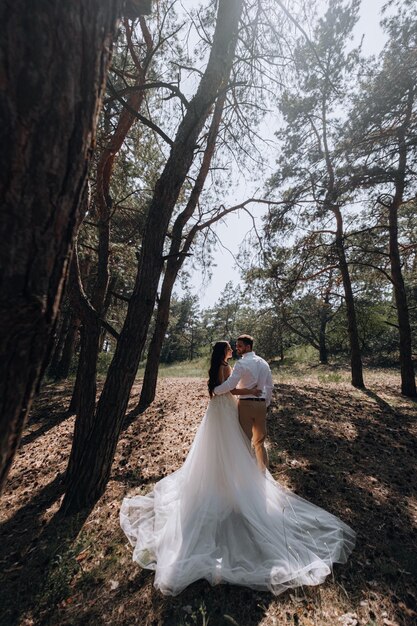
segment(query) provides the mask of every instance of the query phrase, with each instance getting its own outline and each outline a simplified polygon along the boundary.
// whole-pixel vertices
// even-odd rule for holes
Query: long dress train
[[[165,595],[176,595],[192,582],[205,577],[211,584],[228,583],[243,585],[260,590],[269,590],[276,596],[287,589],[303,585],[319,585],[331,571],[332,563],[345,563],[355,544],[355,532],[338,518],[279,485],[267,470],[264,475],[258,468],[248,440],[239,424],[236,399],[230,393],[211,399],[185,462],[180,469],[158,482],[150,494],[123,499],[120,515],[121,526],[133,547],[133,558],[141,567],[155,570],[155,586]]]

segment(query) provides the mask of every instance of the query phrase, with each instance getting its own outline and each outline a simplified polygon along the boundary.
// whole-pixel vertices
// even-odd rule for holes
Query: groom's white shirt
[[[234,389],[245,388],[258,388],[262,389],[261,397],[265,398],[266,406],[269,406],[272,396],[273,384],[271,372],[268,363],[252,351],[244,354],[240,360],[236,363],[229,378],[220,385],[214,388],[215,395],[220,395],[229,392]],[[245,395],[244,398],[251,398],[257,396]]]

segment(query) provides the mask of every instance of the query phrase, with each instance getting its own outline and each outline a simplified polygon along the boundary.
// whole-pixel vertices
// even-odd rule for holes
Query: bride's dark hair
[[[226,350],[229,345],[227,341],[219,341],[214,345],[213,350],[211,357],[210,369],[209,370],[208,389],[210,397],[213,397],[213,391],[216,386],[220,384],[218,378],[219,369],[221,364],[225,362]]]

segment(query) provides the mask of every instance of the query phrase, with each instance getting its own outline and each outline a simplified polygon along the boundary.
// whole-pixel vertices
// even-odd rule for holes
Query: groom
[[[238,337],[236,345],[236,352],[242,357],[236,364],[229,378],[220,385],[214,388],[214,392],[217,396],[238,388],[258,388],[262,390],[259,397],[247,395],[239,398],[239,420],[242,428],[247,436],[253,443],[259,468],[263,471],[268,467],[268,457],[264,444],[266,436],[266,416],[267,408],[271,402],[273,385],[271,372],[268,363],[253,352],[253,338],[245,334]]]

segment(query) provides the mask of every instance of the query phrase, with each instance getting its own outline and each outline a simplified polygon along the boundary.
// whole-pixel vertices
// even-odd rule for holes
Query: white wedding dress
[[[211,399],[185,462],[179,470],[159,481],[148,495],[124,498],[120,514],[121,525],[134,549],[133,558],[141,567],[155,570],[155,585],[163,594],[176,595],[194,581],[204,578],[212,584],[225,583],[244,585],[256,590],[269,590],[276,595],[296,586],[321,584],[331,571],[333,562],[344,563],[355,545],[355,532],[335,516],[308,502],[277,483],[268,471],[264,475],[258,468],[248,440],[238,421],[237,400],[229,393]]]

